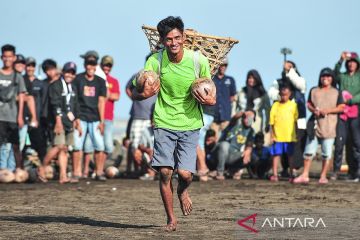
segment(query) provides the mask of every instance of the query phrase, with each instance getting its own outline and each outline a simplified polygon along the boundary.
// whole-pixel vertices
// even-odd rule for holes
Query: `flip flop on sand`
[[[306,178],[302,176],[298,176],[300,177],[295,178],[292,183],[297,184],[309,184],[309,180],[310,182],[309,178]]]
[[[177,222],[171,222],[167,224],[164,228],[166,232],[169,232],[176,231],[177,223]]]
[[[71,176],[70,183],[79,183],[79,181],[81,177],[82,176],[73,176],[72,178]]]
[[[43,183],[47,183],[48,181],[45,176],[45,171],[43,167],[41,166],[37,168],[37,170],[38,180],[39,180]]]
[[[62,184],[66,184],[71,182],[71,179],[67,178],[64,180],[59,180],[59,183]]]
[[[192,210],[192,202],[186,189],[182,194],[178,194],[178,197],[180,202],[180,206],[184,216],[189,216]]]

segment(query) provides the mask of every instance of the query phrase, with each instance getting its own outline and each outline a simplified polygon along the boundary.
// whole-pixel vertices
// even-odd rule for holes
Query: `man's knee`
[[[186,170],[182,170],[178,169],[179,180],[184,181],[188,183],[191,183],[192,179],[192,174],[191,172]]]
[[[173,170],[171,168],[165,167],[161,167],[159,173],[160,171],[160,181],[164,183],[166,183],[170,182],[170,181],[172,177]]]

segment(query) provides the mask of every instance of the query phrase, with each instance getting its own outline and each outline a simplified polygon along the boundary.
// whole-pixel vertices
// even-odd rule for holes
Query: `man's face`
[[[74,72],[72,71],[66,71],[68,72],[63,72],[63,76],[64,80],[68,83],[70,83],[74,80],[76,76]]]
[[[347,63],[347,65],[350,73],[351,72],[355,72],[357,69],[358,65],[356,61],[352,60]]]
[[[107,75],[111,72],[112,66],[111,64],[103,64],[105,65],[101,65],[101,67],[105,74]]]
[[[27,75],[30,76],[34,76],[35,74],[35,66],[34,64],[30,64],[26,66],[25,70]]]
[[[322,86],[325,87],[331,86],[333,80],[331,76],[327,75],[323,75],[325,76],[321,76],[321,78],[320,78]]]
[[[185,34],[181,33],[178,29],[173,29],[173,30],[169,32],[163,40],[162,39],[163,44],[168,52],[169,52],[173,55],[175,55],[182,51],[184,42],[185,40]]]
[[[14,64],[14,63],[16,60],[16,54],[15,56],[14,52],[10,51],[5,51],[4,53],[3,51],[2,58],[1,56],[3,63],[4,67],[8,68],[12,68]]]
[[[58,68],[53,67],[48,69],[47,70],[45,73],[50,80],[54,80],[58,78],[59,73],[57,69]]]
[[[254,116],[255,116],[253,112],[252,111],[248,111],[243,115],[242,119],[242,123],[244,127],[251,127],[251,126],[254,121]]]
[[[221,64],[218,70],[218,72],[220,75],[224,75],[226,71],[227,67],[227,65],[225,64],[222,65]]]
[[[92,64],[87,63],[85,66],[86,74],[91,77],[93,77],[95,74],[96,69],[96,65],[95,65],[91,63]]]
[[[23,63],[18,63],[20,62],[14,64],[14,68],[17,72],[22,73],[23,73],[23,72],[25,69],[26,65]]]

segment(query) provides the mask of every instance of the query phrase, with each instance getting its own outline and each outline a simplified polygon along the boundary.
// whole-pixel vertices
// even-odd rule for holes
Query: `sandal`
[[[292,183],[297,184],[309,184],[309,180],[310,182],[309,178],[306,178],[302,176],[300,176],[296,178],[292,181]]]
[[[272,175],[269,180],[272,182],[278,182],[279,180],[278,176]]]
[[[318,182],[320,184],[327,184],[328,183],[328,179],[326,178],[320,178]]]
[[[81,178],[81,176],[72,176],[70,180],[70,183],[79,183],[79,181]]]

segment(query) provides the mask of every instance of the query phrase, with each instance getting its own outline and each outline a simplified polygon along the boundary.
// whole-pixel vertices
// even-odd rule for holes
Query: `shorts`
[[[134,149],[138,148],[139,142],[141,138],[141,136],[143,132],[146,128],[151,127],[151,120],[135,119],[133,119],[131,124],[130,131],[130,138],[132,149]]]
[[[272,156],[276,156],[285,154],[289,156],[293,155],[294,151],[295,142],[275,142],[270,148],[270,153]]]
[[[327,139],[315,137],[315,138],[311,140],[308,137],[306,140],[306,144],[304,154],[304,158],[308,159],[312,159],[316,154],[318,146],[318,144],[321,144],[322,156],[324,160],[330,160],[332,156],[332,148],[334,144],[335,140],[335,138],[327,138]]]
[[[64,132],[60,134],[55,134],[53,141],[53,145],[56,146],[60,145],[73,146],[74,144],[74,132],[72,131],[70,132]]]
[[[95,150],[96,151],[104,151],[104,140],[103,136],[98,128],[99,122],[100,121],[92,122],[87,122],[80,120],[80,122],[82,130],[82,134],[83,135],[79,136],[79,133],[76,128],[74,131],[74,150],[77,151],[82,151],[84,146],[84,144],[87,134],[89,134],[90,139]]]
[[[151,165],[155,170],[159,170],[159,167],[170,167],[173,169],[177,169],[186,170],[196,174],[196,148],[198,143],[199,135],[199,129],[195,130],[183,131],[177,131],[166,129],[159,128],[155,128],[154,131],[154,154],[152,160]]]
[[[17,145],[19,145],[19,129],[17,123],[11,122],[0,121],[0,144],[5,143],[9,143]]]
[[[108,154],[112,154],[114,146],[113,139],[113,121],[107,120],[105,120],[104,123],[104,136],[103,134],[104,142],[104,148],[106,153]],[[85,153],[93,153],[94,151],[94,149],[91,138],[90,137],[88,133],[85,139],[84,150]]]

